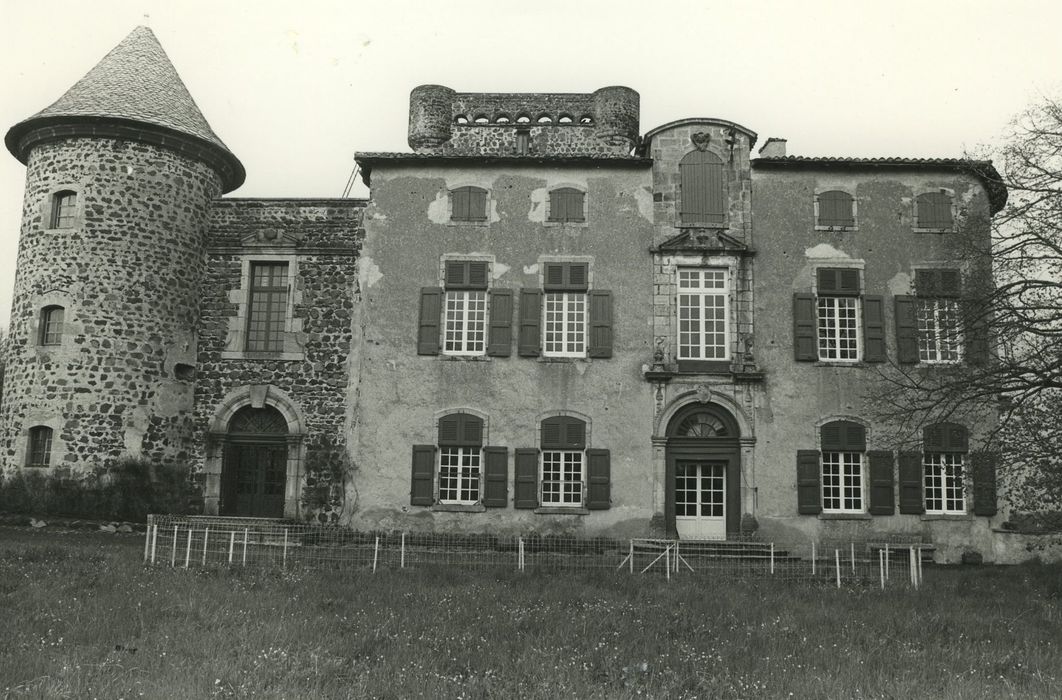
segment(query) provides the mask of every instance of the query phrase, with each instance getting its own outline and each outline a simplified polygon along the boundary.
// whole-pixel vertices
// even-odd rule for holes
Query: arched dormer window
[[[487,220],[486,206],[487,202],[487,190],[469,185],[451,190],[451,200],[452,208],[451,221],[482,222]]]
[[[854,204],[854,198],[846,192],[838,190],[823,192],[816,196],[816,227],[844,230],[856,227]]]
[[[74,191],[68,190],[63,190],[52,195],[52,200],[50,228],[74,228],[76,219],[77,195]]]
[[[944,190],[920,194],[916,198],[916,216],[915,229],[944,232],[953,230],[954,222],[952,210],[952,197],[950,193]]]
[[[65,316],[65,311],[64,307],[56,305],[51,305],[43,308],[40,315],[38,344],[42,346],[53,346],[60,345],[62,341],[63,328]]]
[[[35,426],[30,428],[28,438],[26,466],[31,467],[46,467],[50,466],[53,432],[52,428],[45,426]]]
[[[725,223],[726,208],[722,158],[708,151],[694,150],[683,157],[679,164],[681,188],[680,195],[680,223],[686,225],[720,225]]]

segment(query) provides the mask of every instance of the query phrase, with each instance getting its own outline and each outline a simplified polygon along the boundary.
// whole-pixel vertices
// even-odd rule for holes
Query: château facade
[[[925,373],[991,360],[984,329],[962,326],[961,303],[974,280],[990,275],[990,262],[961,255],[962,240],[988,241],[990,218],[1007,200],[991,162],[959,159],[789,157],[784,139],[766,139],[737,123],[715,118],[685,118],[641,132],[638,93],[615,85],[584,94],[461,93],[435,84],[416,87],[410,97],[408,153],[356,153],[369,199],[250,199],[227,196],[243,183],[244,167],[210,128],[150,30],[139,27],[53,105],[9,129],[5,145],[28,169],[0,430],[3,472],[28,469],[75,475],[129,456],[193,466],[204,514],[311,519],[369,529],[541,532],[716,539],[755,532],[777,541],[905,535],[933,542],[943,560],[975,548],[991,559],[998,523],[996,455],[982,447],[996,420],[992,408],[943,423],[911,426],[874,405],[886,367]]]

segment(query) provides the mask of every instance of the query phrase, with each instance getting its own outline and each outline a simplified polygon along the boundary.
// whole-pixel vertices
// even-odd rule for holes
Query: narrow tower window
[[[45,426],[36,426],[29,429],[29,435],[26,465],[30,467],[48,467],[50,464],[50,457],[53,432],[52,428]]]
[[[75,215],[77,200],[77,194],[72,191],[61,191],[53,194],[50,228],[73,228],[75,221]]]
[[[42,308],[39,326],[39,344],[43,346],[52,346],[61,344],[65,310],[62,306],[53,306]]]

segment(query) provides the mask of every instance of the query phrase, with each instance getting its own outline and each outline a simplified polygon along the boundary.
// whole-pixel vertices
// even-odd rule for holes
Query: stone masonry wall
[[[343,473],[351,463],[346,446],[344,424],[350,417],[345,395],[351,381],[347,360],[351,347],[351,315],[359,295],[355,268],[362,238],[363,200],[278,200],[224,199],[215,201],[211,209],[207,274],[202,289],[200,337],[196,387],[196,433],[201,471],[220,448],[208,439],[225,398],[244,387],[265,386],[284,393],[293,401],[306,429],[301,445],[307,506],[318,513],[338,512],[343,500]],[[287,259],[294,274],[291,286],[291,319],[295,352],[273,353],[244,353],[246,291],[240,287],[245,283],[247,265],[256,259]]]
[[[203,244],[208,202],[222,191],[220,179],[209,167],[166,149],[131,141],[97,138],[73,138],[42,144],[34,149],[28,161],[25,198],[2,408],[0,446],[5,471],[25,464],[28,429],[41,424],[54,429],[50,466],[76,470],[104,466],[124,454],[140,454],[155,461],[186,461],[192,453],[191,384],[175,375],[175,364],[194,361],[199,282],[204,267]],[[73,228],[49,228],[53,195],[63,189],[77,192],[77,209]],[[65,307],[61,343],[41,345],[39,323],[42,309],[52,304]]]

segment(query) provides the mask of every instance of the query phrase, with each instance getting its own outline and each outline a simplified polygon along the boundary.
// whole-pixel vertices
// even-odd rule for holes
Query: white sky
[[[471,0],[164,0],[0,0],[0,127],[4,130],[52,103],[140,23],[151,26],[214,130],[243,162],[249,177],[234,196],[339,197],[352,168],[354,151],[406,151],[408,93],[417,84],[438,83],[466,92],[588,92],[613,83],[630,86],[641,93],[641,131],[684,117],[718,117],[737,122],[765,137],[787,137],[790,155],[956,157],[969,149],[996,144],[1006,123],[1027,104],[1045,95],[1062,96],[1062,3],[1057,0],[890,0],[720,1],[540,0],[512,3]],[[0,153],[0,322],[6,323],[13,284],[25,168],[6,152]]]

